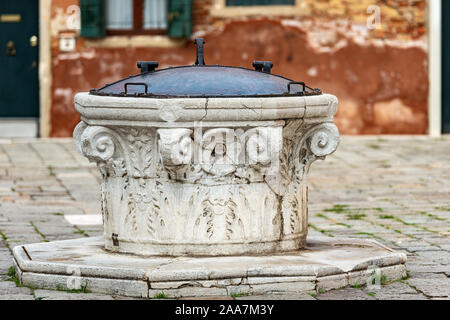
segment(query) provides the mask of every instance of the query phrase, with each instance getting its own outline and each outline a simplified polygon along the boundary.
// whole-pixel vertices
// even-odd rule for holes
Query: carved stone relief
[[[336,126],[330,122],[310,121],[303,119],[288,119],[282,122],[258,126],[239,126],[210,123],[199,128],[194,126],[179,127],[113,126],[88,125],[81,121],[74,131],[74,140],[79,151],[90,160],[97,163],[102,176],[101,197],[106,246],[110,250],[143,254],[160,254],[181,255],[186,253],[212,255],[225,254],[257,253],[298,249],[304,245],[307,231],[307,174],[311,163],[317,159],[322,159],[337,148],[339,136]]]

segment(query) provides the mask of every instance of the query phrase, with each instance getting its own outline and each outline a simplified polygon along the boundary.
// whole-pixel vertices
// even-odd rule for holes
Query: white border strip
[[[65,220],[71,224],[80,226],[83,225],[103,225],[102,215],[100,214],[83,214],[81,215],[64,215]]]
[[[428,25],[429,47],[429,86],[428,107],[429,135],[433,137],[439,137],[442,132],[441,118],[442,108],[442,81],[441,48],[441,4],[441,0],[428,0]]]

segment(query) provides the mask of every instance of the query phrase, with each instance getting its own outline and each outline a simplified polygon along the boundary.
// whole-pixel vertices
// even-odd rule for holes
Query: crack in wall
[[[205,111],[205,115],[199,120],[202,121],[206,118],[208,114],[208,110],[209,98],[206,98],[205,104],[204,107]]]

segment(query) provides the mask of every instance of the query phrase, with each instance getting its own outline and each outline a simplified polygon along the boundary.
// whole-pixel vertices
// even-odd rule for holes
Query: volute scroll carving
[[[339,143],[339,133],[337,128],[334,124],[328,123],[317,126],[313,132],[310,138],[310,144],[309,142],[310,149],[313,154],[318,157],[323,157],[333,153],[336,149]]]
[[[118,132],[109,128],[101,126],[90,126],[83,122],[80,122],[76,127],[74,131],[74,142],[77,150],[92,162],[96,162],[103,175],[109,174],[120,177],[125,176],[129,170],[129,158],[124,151],[125,149],[123,141]]]
[[[116,144],[114,140],[117,139],[116,134],[114,131],[108,128],[99,126],[88,126],[82,122],[76,127],[74,135],[79,136],[79,139],[75,139],[77,147],[81,153],[91,161],[98,162],[106,162],[111,159],[112,159],[116,152]]]
[[[318,159],[323,159],[328,155],[335,151],[339,143],[339,132],[336,126],[332,123],[322,123],[309,128],[304,134],[294,150],[294,159],[295,175],[301,178],[305,172],[305,168],[308,169],[312,162]]]

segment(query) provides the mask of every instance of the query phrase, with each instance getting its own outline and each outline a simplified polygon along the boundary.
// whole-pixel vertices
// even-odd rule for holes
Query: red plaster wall
[[[342,133],[356,134],[393,133],[427,133],[427,97],[428,93],[427,54],[424,48],[416,45],[404,46],[396,43],[380,45],[368,40],[361,44],[345,32],[334,30],[335,34],[331,43],[322,43],[320,49],[312,42],[305,29],[297,26],[285,26],[280,19],[234,19],[221,22],[221,27],[206,33],[205,59],[207,64],[217,64],[250,67],[253,60],[270,60],[274,62],[273,72],[299,81],[304,81],[311,86],[336,95],[340,102],[336,121]],[[57,46],[57,38],[54,38],[52,54],[52,79],[51,136],[70,136],[79,119],[73,105],[74,93],[99,87],[139,71],[136,67],[136,60],[158,60],[161,67],[191,64],[195,61],[195,46],[190,40],[185,46],[174,48],[133,48],[93,49],[85,48],[83,39],[78,39],[76,53],[59,53]],[[211,20],[206,9],[197,5],[194,9],[194,22],[200,25]],[[77,3],[77,1],[59,0],[53,2],[54,7]],[[339,41],[346,44],[337,48]],[[205,6],[213,0],[205,0]],[[328,46],[330,50],[322,50]]]

